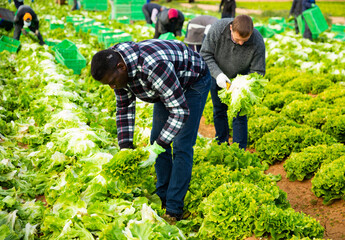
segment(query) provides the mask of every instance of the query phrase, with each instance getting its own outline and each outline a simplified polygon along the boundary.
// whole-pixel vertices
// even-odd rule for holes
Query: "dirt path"
[[[181,6],[187,8],[192,8],[196,6],[201,9],[209,11],[215,11],[215,12],[219,10],[219,6],[218,4],[212,5],[204,4],[200,4],[196,3],[196,4],[185,3],[181,3]],[[260,10],[244,9],[240,8],[236,8],[236,13],[239,14],[260,14],[263,12]],[[345,17],[328,17],[331,19],[333,25],[334,24],[345,24]],[[248,2],[253,1],[255,0],[246,0],[242,2]],[[276,1],[274,0],[261,0],[266,2],[271,1]],[[292,1],[290,0],[279,0],[279,2],[288,1]],[[342,2],[344,0],[339,0],[339,2]]]
[[[306,180],[302,182],[296,181],[291,183],[286,177],[286,173],[283,167],[284,162],[281,162],[271,166],[265,173],[281,174],[282,178],[277,184],[282,190],[286,192],[291,205],[296,211],[305,213],[320,221],[320,222],[325,229],[324,239],[341,240],[345,240],[345,200],[339,200],[330,205],[326,206],[322,204],[322,199],[315,196],[311,190],[311,180]],[[205,137],[213,138],[215,135],[214,125],[205,125],[205,119],[202,117],[199,129],[199,134]],[[252,240],[257,238],[249,238]]]

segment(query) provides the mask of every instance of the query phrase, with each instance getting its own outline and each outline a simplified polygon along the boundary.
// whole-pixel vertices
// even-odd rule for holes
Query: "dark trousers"
[[[299,30],[298,26],[297,17],[294,17],[295,29],[295,33],[298,34],[299,34]]]
[[[14,3],[17,9],[21,6],[24,5],[24,1],[20,2],[16,0],[14,0]]]
[[[303,38],[305,38],[311,40],[312,40],[312,34],[309,27],[307,23],[305,21],[305,30],[303,34]]]
[[[23,25],[16,24],[15,27],[14,31],[14,35],[13,38],[17,40],[19,40],[20,39],[21,31],[23,27]],[[44,44],[44,42],[41,34],[39,31],[37,38],[38,36],[39,42],[40,45]],[[31,26],[29,27],[30,31],[31,31],[35,33],[36,30],[39,30],[35,27]]]
[[[196,52],[200,52],[200,50],[202,45],[190,44],[188,44],[188,47],[194,51]]]
[[[235,15],[236,5],[235,1],[231,1],[230,3],[225,3],[222,13],[221,19],[222,18],[235,18]]]
[[[145,6],[145,4],[142,8],[143,13],[145,17],[145,19],[147,23],[148,24],[152,24],[151,15]]]
[[[226,142],[228,143],[229,139],[229,128],[227,111],[228,109],[227,105],[221,102],[220,98],[218,96],[218,91],[222,89],[217,85],[216,80],[212,77],[211,88],[211,95],[213,106],[213,114],[214,124],[216,132],[216,137],[219,144]],[[247,122],[247,115],[241,116],[240,117],[238,113],[237,117],[234,117],[232,121],[233,129],[233,143],[239,143],[239,147],[246,150],[247,142],[248,131]]]
[[[155,168],[157,176],[156,191],[157,195],[161,198],[162,202],[166,202],[166,210],[171,213],[182,214],[184,205],[184,199],[188,189],[191,178],[193,162],[193,147],[196,141],[200,121],[204,108],[210,87],[211,77],[208,70],[208,73],[197,82],[193,84],[184,91],[184,94],[190,111],[190,115],[180,131],[173,140],[173,147],[169,146],[164,153],[161,153],[156,160]],[[168,120],[171,113],[169,111],[161,101],[154,104],[152,128],[150,140],[152,144],[158,137]]]

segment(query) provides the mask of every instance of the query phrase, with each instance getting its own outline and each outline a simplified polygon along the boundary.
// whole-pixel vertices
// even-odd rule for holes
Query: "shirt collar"
[[[119,43],[112,47],[112,49],[118,52],[121,56],[125,63],[127,67],[128,73],[128,77],[133,79],[136,74],[139,55],[139,49],[138,45],[134,42],[125,42],[123,43]]]

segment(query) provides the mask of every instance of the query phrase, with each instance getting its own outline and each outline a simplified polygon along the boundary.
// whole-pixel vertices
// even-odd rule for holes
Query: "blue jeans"
[[[180,131],[173,140],[173,147],[169,146],[164,153],[161,153],[156,160],[155,166],[157,177],[156,192],[163,202],[166,201],[166,210],[172,213],[179,214],[183,214],[184,199],[188,189],[191,178],[193,159],[193,147],[196,141],[200,120],[203,112],[207,97],[210,88],[211,78],[209,71],[208,73],[197,82],[193,84],[184,91],[184,94],[190,111],[190,115]],[[150,138],[151,144],[156,140],[168,119],[169,112],[161,101],[154,104],[152,129]]]
[[[222,89],[217,85],[216,80],[212,77],[211,86],[211,95],[213,106],[213,114],[214,124],[216,132],[216,137],[219,144],[224,142],[228,142],[229,138],[229,128],[227,112],[228,108],[227,105],[221,102],[218,96],[218,91]],[[240,117],[238,113],[237,117],[234,117],[232,122],[233,126],[233,142],[239,143],[239,147],[246,150],[247,142],[248,129],[247,124],[247,115],[241,116]]]

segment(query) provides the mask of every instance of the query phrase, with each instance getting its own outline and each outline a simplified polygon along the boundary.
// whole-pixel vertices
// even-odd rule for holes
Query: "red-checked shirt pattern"
[[[170,114],[166,123],[159,136],[156,140],[158,144],[164,147],[170,144],[178,133],[189,116],[189,109],[184,94],[184,90],[199,79],[206,74],[207,66],[201,55],[191,50],[183,43],[179,41],[170,41],[154,39],[149,39],[138,43],[130,42],[119,43],[112,47],[113,50],[119,52],[127,66],[129,79],[127,86],[119,90],[115,90],[117,105],[116,119],[117,123],[118,139],[120,148],[129,148],[133,147],[133,137],[135,121],[135,108],[136,98],[153,103],[159,101],[163,102]]]

